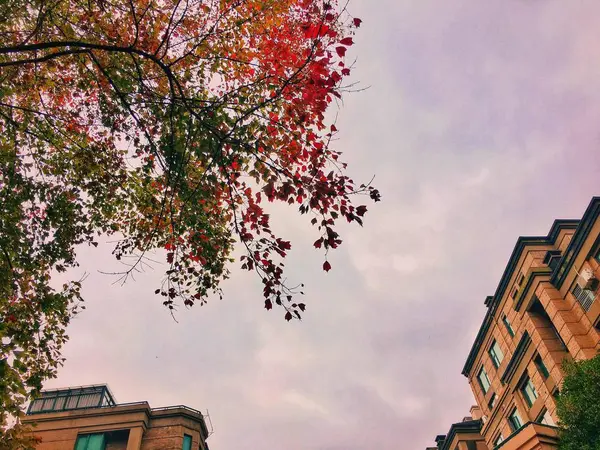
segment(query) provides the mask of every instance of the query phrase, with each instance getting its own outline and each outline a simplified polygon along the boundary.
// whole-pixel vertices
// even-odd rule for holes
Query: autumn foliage
[[[356,185],[345,173],[345,167],[331,141],[338,129],[325,116],[328,106],[342,96],[351,68],[345,57],[361,21],[331,0],[7,0],[0,3],[0,333],[0,371],[7,382],[0,384],[0,407],[12,413],[55,372],[65,337],[64,328],[81,300],[79,280],[57,288],[51,284],[51,274],[77,265],[76,245],[95,244],[99,235],[112,235],[117,241],[113,252],[124,268],[115,272],[125,280],[144,264],[149,251],[164,250],[166,266],[162,283],[154,288],[166,306],[203,304],[226,277],[236,241],[244,250],[241,267],[257,273],[263,284],[264,308],[281,307],[286,319],[299,318],[306,305],[296,300],[297,290],[285,283],[283,261],[292,244],[273,233],[265,204],[276,201],[294,205],[316,227],[316,246],[326,253],[342,244],[335,225],[340,220],[361,224],[367,207],[352,204],[352,195],[363,194],[379,201],[379,192],[370,185]],[[332,265],[326,260],[322,268],[328,272]]]

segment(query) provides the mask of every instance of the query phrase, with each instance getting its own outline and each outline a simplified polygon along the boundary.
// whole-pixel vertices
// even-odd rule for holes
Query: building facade
[[[87,386],[43,391],[39,399],[32,401],[22,422],[33,425],[33,434],[41,440],[36,449],[44,450],[209,450],[206,440],[210,434],[205,421],[206,416],[199,411],[182,405],[159,408],[151,408],[147,401],[117,404],[107,385]]]
[[[494,295],[485,299],[487,311],[462,372],[468,380],[477,404],[471,411],[471,416],[453,425],[448,433],[437,437],[435,450],[530,450],[555,449],[558,441],[557,432],[556,400],[563,378],[561,363],[566,357],[578,360],[594,357],[600,350],[600,197],[594,197],[580,220],[555,220],[547,236],[519,238]]]

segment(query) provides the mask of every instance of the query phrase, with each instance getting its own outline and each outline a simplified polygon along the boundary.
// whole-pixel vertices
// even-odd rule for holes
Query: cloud
[[[280,314],[262,309],[259,281],[237,269],[225,287],[225,300],[178,312],[176,324],[152,293],[158,272],[143,273],[137,283],[113,287],[111,278],[95,272],[113,266],[109,251],[82,249],[83,266],[91,273],[84,290],[89,308],[70,326],[67,363],[51,386],[109,382],[119,401],[148,400],[155,406],[181,403],[210,411],[215,431],[209,442],[214,450],[288,450],[419,449],[433,444],[434,435],[448,431],[449,425],[465,416],[474,400],[460,371],[484,314],[483,299],[494,291],[518,235],[545,234],[556,217],[580,217],[591,196],[598,193],[600,126],[600,30],[594,20],[600,13],[600,4],[591,0],[567,4],[563,1],[380,1],[354,0],[350,12],[364,20],[352,50],[359,60],[352,76],[370,89],[347,96],[339,113],[340,140],[335,143],[344,153],[354,179],[369,180],[373,174],[384,201],[370,206],[364,228],[342,227],[343,247],[328,256],[334,269],[326,275],[320,268],[324,256],[312,248],[312,230],[287,207],[277,207],[273,214],[274,227],[294,243],[288,264],[290,279],[306,282],[307,315],[301,323],[285,323]]]

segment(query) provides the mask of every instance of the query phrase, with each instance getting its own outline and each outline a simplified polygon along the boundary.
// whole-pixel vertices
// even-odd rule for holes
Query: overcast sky
[[[344,246],[331,254],[332,272],[321,271],[323,256],[310,245],[316,238],[311,227],[286,208],[276,210],[275,229],[294,243],[287,269],[291,279],[305,282],[307,311],[302,322],[285,323],[280,311],[264,311],[259,280],[236,270],[224,287],[225,299],[178,313],[176,324],[153,293],[161,272],[156,270],[121,288],[97,270],[115,270],[109,248],[81,251],[82,270],[91,272],[84,289],[88,309],[72,323],[65,352],[68,361],[50,387],[108,382],[119,402],[146,400],[154,407],[179,404],[209,411],[215,430],[208,442],[212,450],[422,450],[468,412],[473,399],[461,370],[485,311],[483,299],[494,292],[518,235],[546,234],[555,218],[579,218],[593,195],[600,194],[600,3],[596,0],[351,0],[349,10],[363,21],[350,56],[359,57],[352,77],[370,89],[348,96],[339,112],[337,149],[343,151],[353,178],[367,181],[374,173],[384,201],[370,208],[363,228],[343,227]]]

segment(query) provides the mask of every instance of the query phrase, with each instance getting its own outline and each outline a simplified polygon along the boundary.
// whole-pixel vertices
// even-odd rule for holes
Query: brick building
[[[530,450],[555,449],[558,440],[556,426],[557,420],[555,398],[559,392],[563,378],[561,363],[564,358],[585,359],[595,356],[600,350],[600,302],[599,298],[600,262],[600,197],[594,197],[581,220],[555,220],[547,236],[519,238],[494,295],[484,299],[487,310],[462,372],[467,377],[477,404],[472,408],[470,416],[452,425],[448,433],[436,437],[436,450]]]
[[[140,402],[117,404],[107,385],[89,386],[43,391],[39,399],[32,401],[23,420],[24,424],[34,424],[34,434],[42,440],[36,448],[42,450],[209,450],[206,441],[209,434],[204,415],[199,411],[182,405],[159,408],[151,408],[147,401]]]

